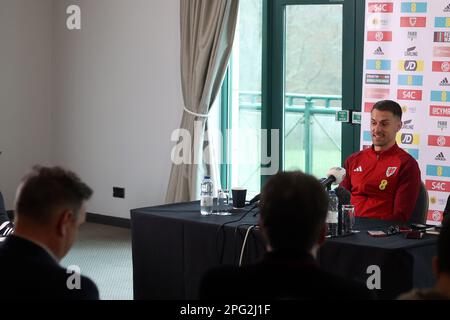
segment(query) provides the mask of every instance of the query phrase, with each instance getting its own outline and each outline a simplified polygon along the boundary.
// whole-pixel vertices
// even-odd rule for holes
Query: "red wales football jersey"
[[[416,160],[410,155],[396,145],[387,150],[382,152],[375,152],[372,147],[353,154],[345,161],[346,177],[340,185],[351,192],[351,202],[355,207],[355,216],[391,220],[407,221],[411,216],[417,200],[420,188],[420,170]]]

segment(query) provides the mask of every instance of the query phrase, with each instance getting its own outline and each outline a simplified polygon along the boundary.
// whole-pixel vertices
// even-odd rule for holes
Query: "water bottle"
[[[205,176],[201,184],[201,190],[200,209],[201,215],[210,215],[212,214],[213,206],[213,183],[209,176]]]
[[[339,205],[338,198],[334,190],[330,190],[329,193],[329,204],[328,213],[326,221],[328,226],[328,234],[333,237],[338,235],[338,207]]]

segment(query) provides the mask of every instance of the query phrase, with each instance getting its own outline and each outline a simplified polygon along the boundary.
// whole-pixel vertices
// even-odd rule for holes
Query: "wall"
[[[12,210],[15,190],[21,177],[30,166],[36,163],[48,164],[51,157],[51,142],[52,71],[52,0],[0,0],[0,152],[0,188],[5,198],[7,208]]]
[[[170,171],[171,132],[180,125],[182,105],[179,60],[179,0],[95,0],[68,1],[57,0],[53,6],[54,54],[53,76],[54,84],[52,149],[54,163],[64,165],[76,171],[94,190],[95,194],[88,207],[89,212],[119,217],[129,217],[129,209],[163,203]],[[79,4],[81,8],[81,30],[69,31],[66,27],[66,7],[71,4]],[[126,199],[117,199],[112,197],[112,186],[126,187]]]

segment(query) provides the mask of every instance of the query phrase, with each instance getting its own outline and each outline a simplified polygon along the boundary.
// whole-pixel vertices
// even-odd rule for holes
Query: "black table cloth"
[[[253,228],[249,232],[242,258],[242,264],[255,262],[263,255],[265,246],[258,228],[254,227],[258,218],[256,209],[250,212],[248,207],[230,216],[201,216],[199,202],[190,202],[135,209],[131,210],[132,246],[134,299],[196,299],[201,278],[206,270],[221,263],[238,264],[242,249],[243,241],[249,227]],[[414,287],[428,287],[434,284],[431,266],[432,257],[436,254],[436,235],[427,235],[422,239],[405,239],[403,233],[383,238],[375,238],[368,235],[367,230],[385,230],[392,223],[384,221],[357,218],[355,228],[361,232],[348,236],[328,239],[320,251],[318,259],[322,267],[329,271],[357,280],[364,284],[371,275],[370,266],[378,266],[381,273],[381,289],[376,291],[379,298],[391,299]]]

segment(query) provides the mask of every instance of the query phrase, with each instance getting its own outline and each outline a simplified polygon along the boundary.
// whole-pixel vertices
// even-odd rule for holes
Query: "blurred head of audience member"
[[[322,185],[313,176],[307,175],[301,172],[279,172],[269,180],[263,189],[260,205],[260,225],[268,245],[268,251],[308,252],[314,255],[319,246],[325,241],[326,230],[326,226],[325,222],[328,210],[328,197]]]
[[[38,244],[47,249],[59,260],[65,256],[73,244],[78,232],[78,228],[85,220],[85,203],[91,196],[93,192],[76,174],[59,167],[52,168],[36,166],[22,180],[17,190],[15,206],[15,223],[16,227],[14,235],[31,241]]]
[[[246,264],[239,266],[219,266],[211,269],[206,272],[201,282],[199,293],[199,298],[213,300],[230,299],[372,299],[373,295],[363,284],[339,276],[322,269],[315,258],[316,251],[324,242],[327,229],[325,221],[328,211],[328,195],[321,183],[314,177],[298,171],[293,172],[279,172],[268,180],[261,193],[259,225],[268,250],[258,262]]]
[[[92,280],[81,274],[81,268],[76,265],[66,268],[61,266],[59,262],[68,252],[76,239],[79,227],[85,221],[85,202],[92,196],[92,190],[74,173],[59,167],[49,167],[35,166],[29,173],[24,176],[18,187],[15,201],[15,231],[6,237],[0,246],[0,274],[5,275],[1,282],[3,287],[8,289],[0,291],[0,299],[53,300],[99,300],[98,288]]]
[[[433,269],[436,279],[436,283],[434,287],[429,289],[414,289],[400,296],[399,299],[404,300],[435,300],[450,299],[450,220],[447,216],[443,221],[438,240],[437,251],[437,256],[434,257],[432,263]]]

